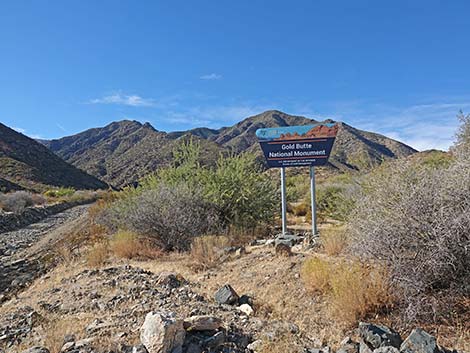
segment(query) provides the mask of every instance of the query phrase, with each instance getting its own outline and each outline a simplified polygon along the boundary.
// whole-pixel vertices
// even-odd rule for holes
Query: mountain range
[[[91,189],[106,188],[107,184],[93,176],[66,162],[43,145],[36,141],[0,123],[0,191],[19,190],[24,189],[43,190],[52,186],[73,187],[77,189]]]
[[[74,135],[53,140],[41,141],[49,149],[69,163],[114,186],[121,187],[135,182],[141,177],[171,162],[173,149],[183,140],[193,138],[200,144],[202,153],[202,162],[208,164],[214,163],[220,153],[241,153],[246,151],[255,153],[262,160],[262,154],[254,132],[259,128],[310,124],[319,122],[305,117],[291,115],[275,110],[271,110],[245,119],[232,126],[218,129],[198,128],[190,130],[167,133],[156,129],[148,123],[126,120],[112,123],[104,127],[90,129]],[[339,121],[339,130],[330,160],[328,168],[340,171],[356,170],[361,171],[366,170],[388,159],[405,157],[417,152],[411,147],[382,135],[357,129]]]

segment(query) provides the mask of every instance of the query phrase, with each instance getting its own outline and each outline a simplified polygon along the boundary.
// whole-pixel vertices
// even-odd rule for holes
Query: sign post
[[[317,236],[318,232],[317,226],[316,207],[316,200],[315,179],[315,175],[314,166],[310,166],[310,183],[311,199],[312,227],[312,234],[313,236]]]
[[[287,232],[287,211],[286,190],[286,182],[285,171],[285,167],[281,167],[281,201],[282,205],[281,209],[282,213],[282,233],[284,236]]]
[[[318,233],[317,224],[315,194],[315,179],[314,166],[321,166],[326,164],[332,149],[339,126],[334,123],[320,123],[315,125],[295,126],[291,126],[272,128],[262,128],[255,131],[257,136],[269,168],[281,168],[282,233],[284,236],[287,232],[285,167],[293,167],[310,166],[311,205],[312,215],[312,233],[315,237]]]

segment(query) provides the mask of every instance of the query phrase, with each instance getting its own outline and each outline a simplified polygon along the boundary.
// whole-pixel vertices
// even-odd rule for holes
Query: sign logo
[[[280,127],[272,128],[261,128],[256,131],[256,135],[258,139],[269,167],[288,167],[311,166],[320,166],[326,164],[330,155],[338,129],[338,125],[334,123],[321,123],[313,125]]]

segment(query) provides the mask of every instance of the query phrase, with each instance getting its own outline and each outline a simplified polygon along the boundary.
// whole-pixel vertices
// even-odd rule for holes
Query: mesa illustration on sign
[[[334,123],[321,123],[313,125],[277,127],[275,128],[262,128],[257,130],[256,134],[264,154],[269,168],[282,167],[319,166],[326,164],[330,155],[338,129],[338,125]]]

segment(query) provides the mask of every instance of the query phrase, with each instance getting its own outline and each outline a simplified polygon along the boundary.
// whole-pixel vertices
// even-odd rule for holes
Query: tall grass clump
[[[350,232],[353,238],[352,249],[354,253],[366,259],[373,259],[385,264],[389,268],[392,282],[402,293],[403,315],[408,319],[435,319],[451,313],[452,307],[438,298],[463,296],[468,298],[470,292],[470,116],[460,115],[462,122],[453,151],[454,158],[449,165],[439,167],[434,164],[418,163],[411,160],[402,160],[386,166],[371,174],[364,183],[362,193],[356,202],[356,207],[350,221]]]

